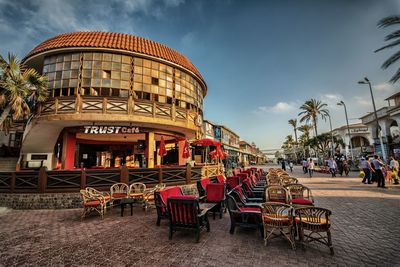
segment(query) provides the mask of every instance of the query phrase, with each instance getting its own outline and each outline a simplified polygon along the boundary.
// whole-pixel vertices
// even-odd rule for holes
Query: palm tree
[[[305,141],[308,141],[310,134],[310,132],[312,128],[312,126],[308,124],[304,124],[304,125],[299,126],[297,129],[303,133],[303,139],[305,139]]]
[[[317,127],[318,114],[322,119],[326,120],[326,117],[329,116],[329,111],[324,108],[328,105],[320,101],[314,99],[310,99],[305,102],[299,109],[304,110],[297,115],[301,116],[300,121],[301,122],[308,122],[312,121],[312,123],[314,127],[315,132],[315,136],[318,136]]]
[[[298,141],[297,134],[297,119],[290,119],[288,122],[293,128],[294,129],[295,139],[296,145]]]
[[[391,41],[391,42],[384,46],[374,51],[375,53],[383,50],[388,48],[392,48],[400,45],[400,30],[396,30],[385,37],[384,41]],[[400,24],[400,16],[391,16],[381,19],[376,25],[380,28],[385,28],[393,25]],[[384,62],[381,67],[382,69],[386,69],[394,63],[398,61],[400,57],[400,51],[398,51],[395,53]],[[397,82],[400,78],[400,67],[390,80],[391,84]]]
[[[31,113],[35,111],[36,103],[46,101],[48,94],[46,78],[38,73],[37,71],[31,68],[26,68],[22,61],[12,54],[8,54],[7,60],[0,55],[0,126],[1,129],[7,132],[10,126],[10,122],[27,119]]]

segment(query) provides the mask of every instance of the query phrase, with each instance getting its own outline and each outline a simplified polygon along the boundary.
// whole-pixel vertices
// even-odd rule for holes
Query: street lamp
[[[381,133],[379,124],[378,119],[375,102],[372,90],[372,87],[370,82],[368,78],[366,77],[363,79],[365,80],[361,80],[357,83],[360,84],[368,84],[369,86],[372,102],[374,111],[376,124],[378,133],[378,136],[380,140],[380,144],[382,153],[383,160],[386,161],[386,153],[385,151]]]
[[[334,157],[334,153],[333,140],[333,136],[332,125],[331,120],[331,116],[330,114],[328,115],[330,127],[331,141],[331,155],[332,159]]]
[[[347,129],[349,137],[349,142],[350,152],[352,160],[354,160],[353,153],[353,151],[351,139],[350,131],[348,119],[347,110],[345,103],[342,101],[341,101],[336,104],[344,107],[346,120],[347,125]]]

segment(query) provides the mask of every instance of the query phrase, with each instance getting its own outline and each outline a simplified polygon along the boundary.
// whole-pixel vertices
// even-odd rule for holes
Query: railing
[[[150,187],[161,182],[169,185],[175,185],[192,184],[204,177],[211,177],[224,173],[222,164],[218,165],[196,166],[176,167],[170,168],[166,167],[160,168],[136,168],[130,169],[124,166],[119,169],[87,170],[57,171],[48,171],[43,167],[38,171],[0,172],[0,192],[17,193],[26,193],[67,192],[75,192],[86,187],[92,187],[103,190],[108,190],[112,184],[119,182],[123,182],[129,184],[136,182],[144,183]]]
[[[50,99],[41,105],[40,111],[40,115],[62,114],[71,113],[91,113],[120,114],[133,115],[148,116],[156,118],[170,118],[171,120],[182,121],[187,121],[194,126],[197,113],[193,111],[174,106],[174,105],[139,99],[108,97],[78,96],[80,97],[58,97]]]

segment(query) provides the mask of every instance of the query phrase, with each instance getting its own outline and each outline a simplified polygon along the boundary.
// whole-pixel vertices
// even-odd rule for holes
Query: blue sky
[[[287,121],[298,116],[300,105],[307,99],[316,98],[328,104],[334,128],[345,124],[344,109],[335,104],[342,99],[347,105],[350,122],[372,110],[368,87],[356,84],[358,80],[367,75],[372,82],[378,107],[385,105],[383,99],[400,90],[399,86],[386,83],[397,68],[391,68],[385,71],[380,69],[382,62],[396,51],[372,52],[383,45],[384,36],[393,29],[378,29],[375,24],[383,17],[400,13],[400,2],[386,0],[378,1],[366,0],[340,1],[314,0],[248,1],[122,0],[94,1],[60,0],[44,0],[18,1],[0,0],[0,54],[5,55],[9,50],[22,57],[43,40],[64,32],[87,30],[122,32],[155,40],[177,50],[187,56],[200,71],[208,84],[209,92],[205,100],[205,117],[210,120],[228,126],[248,142],[254,142],[261,148],[279,148],[285,136],[293,132]],[[323,120],[319,125],[319,132],[327,131],[329,126]]]

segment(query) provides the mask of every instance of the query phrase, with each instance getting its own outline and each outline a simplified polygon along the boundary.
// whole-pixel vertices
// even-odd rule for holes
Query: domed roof
[[[184,68],[189,70],[198,76],[202,81],[205,84],[204,80],[199,72],[189,59],[178,52],[162,44],[143,38],[127,34],[108,32],[72,32],[62,34],[49,39],[36,46],[25,58],[26,59],[37,54],[54,49],[82,47],[93,48],[101,48],[116,49],[143,54],[163,59],[176,64]]]

